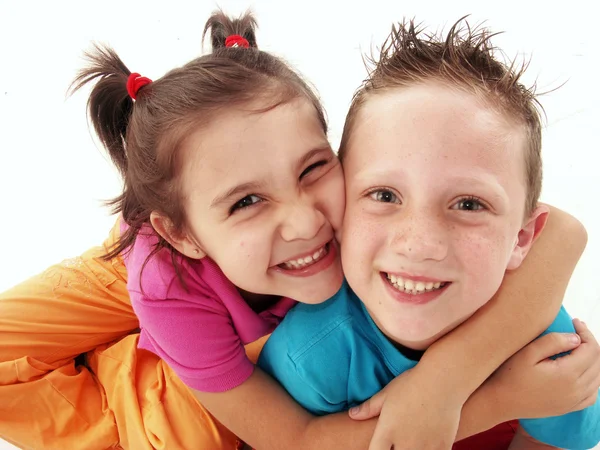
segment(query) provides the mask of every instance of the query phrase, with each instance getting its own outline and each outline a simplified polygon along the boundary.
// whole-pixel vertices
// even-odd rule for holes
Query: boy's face
[[[414,349],[423,349],[465,320],[490,299],[499,288],[506,270],[517,268],[529,249],[535,233],[536,219],[529,219],[523,224],[526,193],[523,156],[526,135],[523,127],[509,121],[472,95],[434,83],[387,91],[369,98],[358,113],[348,146],[344,162],[347,196],[342,238],[342,263],[350,286],[362,300],[379,328],[392,340]]]

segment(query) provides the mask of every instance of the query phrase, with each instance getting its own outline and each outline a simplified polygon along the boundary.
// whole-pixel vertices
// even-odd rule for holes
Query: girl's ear
[[[548,219],[549,209],[546,205],[539,205],[533,212],[519,232],[515,242],[515,246],[510,257],[507,270],[515,270],[520,266],[537,238],[543,229]]]
[[[187,233],[182,233],[176,230],[169,218],[157,212],[153,211],[150,216],[150,222],[155,231],[163,238],[174,248],[179,252],[189,258],[194,259],[200,259],[207,255],[206,254],[200,245],[187,235]]]

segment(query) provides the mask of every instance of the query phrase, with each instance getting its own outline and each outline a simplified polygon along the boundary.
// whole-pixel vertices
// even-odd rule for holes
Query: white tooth
[[[390,277],[392,283],[395,284],[397,281],[397,277],[395,275],[391,275],[391,279]]]
[[[296,268],[299,266],[298,262],[295,260],[290,262],[293,267]]]
[[[411,291],[415,288],[414,284],[412,280],[405,280],[404,283],[404,288],[409,291]]]
[[[405,288],[405,281],[401,277],[397,277],[396,281],[395,282],[397,286],[403,289]]]
[[[432,290],[434,286],[434,283],[433,282],[429,282],[425,285],[425,289],[428,290]]]
[[[425,290],[425,285],[424,283],[419,281],[420,282],[417,282],[414,289],[418,292],[421,292]]]
[[[308,256],[304,258],[304,263],[307,264],[313,261],[313,260],[312,256]]]
[[[314,260],[318,259],[321,253],[322,252],[319,251],[315,252],[312,256],[313,260]]]
[[[433,288],[438,289],[441,285],[441,283],[439,282],[437,282],[433,284]]]

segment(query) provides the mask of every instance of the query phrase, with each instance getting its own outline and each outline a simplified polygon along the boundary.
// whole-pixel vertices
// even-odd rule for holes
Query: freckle
[[[409,252],[413,251],[412,250],[409,246],[408,251]]]

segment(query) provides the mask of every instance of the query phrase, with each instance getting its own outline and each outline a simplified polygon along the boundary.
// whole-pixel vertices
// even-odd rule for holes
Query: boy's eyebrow
[[[480,187],[488,189],[492,189],[494,194],[499,197],[505,197],[506,193],[504,186],[497,181],[493,176],[478,176],[468,175],[466,176],[459,176],[453,177],[449,180],[453,186],[457,187],[461,187],[464,185]]]
[[[248,182],[233,187],[224,193],[219,195],[213,199],[210,206],[214,207],[229,200],[232,197],[237,196],[243,193],[250,191],[260,190],[264,187],[264,183],[252,182]]]

